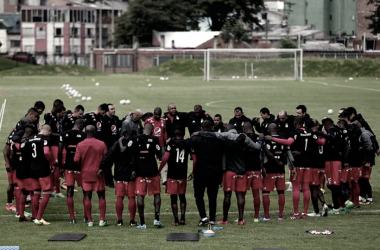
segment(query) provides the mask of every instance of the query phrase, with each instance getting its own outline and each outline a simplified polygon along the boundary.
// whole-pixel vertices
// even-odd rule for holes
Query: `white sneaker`
[[[325,217],[328,215],[328,208],[327,204],[324,204],[322,208],[322,216]]]
[[[313,213],[308,213],[307,216],[312,217],[320,217],[320,214],[319,213],[311,212]]]

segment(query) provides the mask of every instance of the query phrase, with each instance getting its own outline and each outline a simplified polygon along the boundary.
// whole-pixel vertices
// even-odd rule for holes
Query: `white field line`
[[[340,87],[349,88],[362,90],[373,91],[380,92],[380,89],[379,89],[363,88],[351,86],[348,86],[336,84],[330,84],[333,86]]]
[[[328,83],[322,82],[312,81],[308,81],[308,82],[320,84],[324,85],[328,85]]]

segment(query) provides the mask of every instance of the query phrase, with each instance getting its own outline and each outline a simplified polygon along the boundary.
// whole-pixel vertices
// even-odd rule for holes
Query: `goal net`
[[[302,68],[303,56],[302,49],[210,49],[205,52],[205,63],[204,76],[206,81],[217,80],[298,80],[302,81]]]

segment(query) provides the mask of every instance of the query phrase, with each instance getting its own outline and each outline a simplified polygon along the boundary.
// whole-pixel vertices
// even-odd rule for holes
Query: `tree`
[[[367,4],[368,5],[375,5],[376,9],[376,10],[372,12],[372,14],[366,17],[365,18],[372,21],[368,26],[368,29],[372,31],[370,32],[375,35],[379,33],[380,33],[380,1],[376,0],[369,0]]]
[[[175,0],[135,0],[133,1],[129,1],[129,7],[127,12],[120,17],[116,19],[115,24],[116,24],[115,33],[115,44],[132,44],[133,37],[137,37],[141,43],[147,42],[150,43],[152,39],[152,30],[163,31],[186,31],[187,23],[188,4],[184,4],[183,2]]]
[[[263,0],[199,0],[192,4],[193,10],[193,15],[200,19],[204,18],[208,18],[212,21],[209,24],[210,30],[215,31],[221,31],[223,27],[227,21],[233,26],[239,22],[242,22],[248,25],[259,24],[259,19],[253,15],[258,13],[265,8]]]
[[[223,27],[222,29],[221,36],[222,40],[226,43],[228,43],[232,37],[235,41],[240,42],[246,42],[250,41],[250,37],[249,39],[248,33],[240,22],[233,25],[228,20]]]
[[[290,48],[297,48],[297,44],[292,40],[291,39],[281,38],[278,43],[278,48],[285,48],[283,49]]]

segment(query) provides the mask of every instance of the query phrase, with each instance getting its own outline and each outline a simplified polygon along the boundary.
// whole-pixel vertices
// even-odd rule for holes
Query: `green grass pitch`
[[[330,117],[336,120],[339,108],[353,106],[362,114],[376,134],[380,137],[380,117],[379,113],[380,81],[375,78],[355,78],[351,82],[346,78],[306,78],[304,82],[294,81],[220,81],[206,82],[200,77],[171,77],[166,81],[159,80],[159,76],[145,76],[140,75],[113,75],[65,77],[60,76],[42,77],[37,76],[0,78],[1,102],[7,100],[0,136],[3,146],[7,136],[16,123],[37,100],[43,100],[46,106],[45,112],[50,111],[54,99],[58,98],[63,100],[67,109],[72,109],[78,104],[83,104],[87,111],[95,110],[100,103],[106,102],[115,104],[117,114],[120,118],[136,108],[140,108],[145,112],[153,112],[154,107],[162,107],[165,112],[169,103],[175,103],[179,111],[192,111],[194,104],[201,104],[210,115],[220,113],[225,123],[232,117],[234,108],[240,106],[248,117],[258,117],[261,107],[268,107],[275,116],[282,109],[287,110],[289,114],[295,114],[295,107],[300,104],[306,104],[310,116],[319,120],[327,115],[327,110],[331,108],[335,112]],[[200,242],[166,242],[166,235],[171,232],[197,232],[198,216],[191,183],[187,186],[187,226],[173,227],[169,196],[162,191],[161,221],[167,226],[162,229],[155,229],[152,224],[154,218],[152,197],[146,197],[146,220],[148,228],[145,232],[126,226],[116,227],[116,218],[114,189],[106,189],[107,209],[106,219],[112,224],[106,228],[88,228],[85,223],[79,223],[83,217],[83,207],[81,203],[81,191],[75,193],[75,210],[78,224],[71,226],[65,200],[52,198],[45,212],[44,219],[51,222],[51,226],[37,226],[31,223],[19,223],[12,213],[5,211],[7,179],[4,167],[0,173],[0,222],[0,246],[9,245],[18,246],[22,249],[186,249],[242,249],[265,248],[310,249],[378,249],[380,242],[378,235],[380,204],[379,180],[380,174],[379,168],[375,165],[371,181],[373,190],[374,204],[360,207],[349,214],[294,221],[287,219],[292,212],[291,192],[286,192],[285,221],[277,221],[277,193],[271,193],[271,210],[272,222],[264,223],[253,223],[253,206],[251,192],[247,193],[245,219],[246,225],[238,226],[232,222],[237,218],[236,198],[232,199],[229,219],[230,223],[223,230],[217,231],[215,238],[205,238],[200,235]],[[84,233],[88,236],[80,242],[48,242],[47,239],[59,233]],[[91,96],[93,100],[84,102],[69,98],[61,88],[62,84],[69,84],[84,96]],[[306,230],[334,230],[334,235],[324,236],[306,234]],[[97,198],[94,194],[92,212],[97,222],[99,221]],[[218,198],[218,219],[221,219],[223,193],[221,189]],[[121,99],[131,99],[131,105],[119,105]],[[127,205],[125,201],[124,222],[129,222]],[[331,193],[326,189],[326,200],[331,203]],[[4,166],[4,161],[1,156],[0,165]],[[99,86],[95,87],[95,82],[100,82]],[[309,213],[313,209],[310,202]],[[153,84],[151,88],[147,88],[149,83]]]

